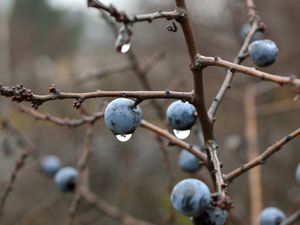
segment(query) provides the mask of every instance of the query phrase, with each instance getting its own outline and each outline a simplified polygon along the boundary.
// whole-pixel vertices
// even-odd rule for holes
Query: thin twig
[[[224,176],[225,181],[230,182],[231,182],[235,179],[249,170],[259,165],[261,165],[265,163],[268,158],[278,151],[281,150],[284,145],[295,138],[296,137],[300,135],[300,128],[298,128],[274,144],[268,148],[261,154],[253,160],[248,162],[248,163],[242,165],[238,168],[225,175]]]
[[[174,186],[176,178],[175,170],[174,170],[169,152],[163,140],[160,136],[157,135],[156,138],[161,150],[166,171],[168,176],[167,192],[170,196]],[[166,221],[165,219],[166,224],[171,224],[175,221],[176,215],[171,205],[169,205],[170,209],[168,214],[166,216]]]
[[[293,85],[298,89],[300,86],[300,79],[298,79],[293,76],[282,76],[268,73],[260,71],[255,68],[241,65],[224,60],[219,57],[211,57],[203,56],[198,54],[196,58],[195,59],[195,65],[200,68],[207,66],[215,66],[224,68],[229,69],[233,71],[242,73],[251,76],[259,78],[263,80],[269,81],[282,85],[288,84]]]
[[[66,224],[71,225],[75,224],[74,223],[75,218],[77,210],[79,206],[81,198],[82,198],[80,190],[81,186],[89,186],[88,182],[86,174],[87,174],[86,168],[90,153],[90,147],[92,142],[93,134],[93,125],[89,122],[87,125],[84,142],[83,145],[81,155],[78,161],[79,173],[79,179],[77,183],[76,190],[75,194],[74,195],[70,206],[69,211],[67,222]]]
[[[144,120],[142,120],[141,125],[141,127],[145,128],[159,135],[160,136],[165,138],[169,140],[171,145],[176,145],[184,149],[185,149],[194,155],[205,164],[207,163],[207,158],[206,154],[202,152],[196,147],[184,141],[177,138],[172,134],[165,130],[151,123]]]
[[[299,209],[283,221],[280,225],[291,225],[296,224],[299,220],[300,222],[300,209]]]
[[[193,96],[191,92],[186,92],[164,91],[103,91],[99,90],[92,92],[79,93],[65,92],[59,91],[53,84],[49,88],[49,92],[52,94],[45,95],[41,95],[33,94],[32,91],[26,88],[22,85],[12,86],[12,87],[0,85],[0,95],[10,98],[18,103],[23,102],[31,102],[33,107],[36,108],[42,104],[49,101],[67,99],[75,99],[74,103],[74,107],[79,108],[83,102],[87,99],[105,97],[113,97],[136,98],[142,100],[153,99],[157,98],[174,99],[180,99],[192,102],[193,100]]]
[[[110,217],[121,222],[122,224],[127,225],[154,225],[152,223],[138,219],[130,215],[111,205],[93,193],[87,188],[85,187],[81,187],[80,191],[82,196],[88,203],[92,205],[101,212]]]
[[[170,11],[163,11],[159,10],[155,12],[144,14],[140,14],[132,16],[128,16],[125,12],[117,10],[112,4],[108,6],[102,3],[101,1],[97,0],[87,0],[87,3],[89,7],[91,7],[108,12],[112,18],[113,17],[118,22],[126,24],[131,24],[139,22],[147,22],[151,23],[153,20],[158,19],[166,19],[168,20],[180,18],[181,14],[180,12],[176,10]]]
[[[16,161],[15,166],[5,187],[1,195],[0,202],[0,212],[3,213],[4,206],[7,198],[9,194],[12,190],[13,189],[13,185],[16,179],[18,174],[24,166],[27,158],[31,155],[32,151],[33,150],[27,149],[21,154],[21,155],[19,159]]]
[[[216,114],[219,107],[227,91],[228,90],[229,90],[231,86],[231,82],[234,76],[235,72],[235,71],[229,69],[221,86],[208,111],[208,114],[210,118],[214,123],[216,119]],[[247,57],[241,57],[244,56],[250,42],[250,41],[254,34],[257,30],[258,26],[258,22],[256,20],[252,25],[250,32],[247,35],[241,48],[233,61],[233,63],[237,64],[241,64],[244,60]]]

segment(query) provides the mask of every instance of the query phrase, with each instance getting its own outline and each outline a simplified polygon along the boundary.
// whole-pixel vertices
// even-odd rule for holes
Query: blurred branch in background
[[[11,174],[4,188],[0,198],[0,213],[3,214],[4,206],[6,201],[9,194],[13,189],[13,186],[18,174],[25,165],[26,159],[31,155],[32,151],[33,150],[28,149],[24,149],[24,150],[19,159],[16,161],[14,169]]]
[[[245,125],[245,133],[247,145],[247,160],[250,161],[254,160],[255,158],[259,156],[258,145],[258,126],[257,121],[256,98],[256,84],[247,87],[244,96]],[[251,221],[251,225],[259,225],[259,216],[261,212],[263,207],[261,175],[261,167],[256,167],[249,171],[248,176],[249,190],[249,194]]]

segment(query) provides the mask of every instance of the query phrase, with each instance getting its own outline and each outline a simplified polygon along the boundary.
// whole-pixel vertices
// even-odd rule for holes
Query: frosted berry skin
[[[183,149],[184,150],[181,150],[178,160],[178,163],[181,169],[186,172],[195,172],[200,168],[199,159],[191,153]]]
[[[192,218],[194,219],[192,220],[196,223],[194,224],[209,225],[224,225],[228,216],[228,213],[224,210],[219,209],[221,208],[215,207],[210,205],[200,216]],[[197,221],[202,221],[199,223],[197,223]]]
[[[242,41],[244,41],[246,37],[250,31],[251,29],[251,25],[248,23],[247,23],[243,25],[240,30],[240,36]],[[253,35],[250,41],[250,43],[255,41],[263,39],[263,33],[260,31],[256,31]]]
[[[300,184],[300,163],[299,163],[296,169],[296,174],[295,172],[297,182]]]
[[[139,126],[142,119],[142,112],[139,106],[132,107],[134,106],[134,101],[124,98],[118,98],[109,103],[106,108],[104,114],[104,118],[106,125],[115,135],[122,134],[129,134],[133,133],[138,126]]]
[[[52,155],[47,155],[49,156],[44,157],[42,161],[41,162],[41,168],[44,173],[49,176],[54,176],[59,169],[61,168],[62,164],[60,159],[56,156]]]
[[[277,225],[281,224],[281,223],[286,217],[284,213],[279,209],[274,207],[268,207],[270,208],[266,208],[261,212],[260,217],[260,225]]]
[[[191,104],[187,102],[182,102],[181,99],[170,104],[166,111],[168,121],[172,129],[181,130],[189,130],[194,125],[196,121],[196,117],[195,114],[196,110],[194,106]]]
[[[255,41],[250,44],[248,48],[249,53],[251,58],[256,65],[260,67],[264,67],[270,65],[274,63],[277,57],[279,50],[277,46],[273,41],[264,39],[266,40],[261,40]]]
[[[197,216],[204,212],[207,208],[211,202],[211,193],[206,184],[199,180],[195,179],[185,179],[176,184],[172,191],[171,196],[171,203],[174,209],[178,212],[186,216]]]
[[[76,169],[72,167],[63,167],[65,168],[61,168],[56,174],[54,178],[55,183],[59,190],[63,192],[70,192],[74,191],[76,183],[76,179],[77,180],[79,175],[77,169]]]

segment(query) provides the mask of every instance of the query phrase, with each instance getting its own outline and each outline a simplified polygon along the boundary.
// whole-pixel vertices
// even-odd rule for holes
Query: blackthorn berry
[[[196,117],[195,114],[196,110],[194,106],[191,104],[187,102],[183,102],[180,100],[173,102],[167,109],[167,113],[166,111],[168,121],[171,127],[176,130],[190,130],[196,121]]]
[[[186,179],[176,184],[172,191],[171,196],[171,202],[174,209],[180,213],[187,216],[198,216],[202,214],[207,208],[211,202],[211,193],[209,189],[206,184],[199,180],[195,179]]]
[[[248,49],[250,56],[255,64],[258,66],[262,67],[270,65],[275,61],[278,54],[279,50],[277,46],[273,41],[264,39],[265,40],[260,40],[252,42],[249,46]]]
[[[124,134],[130,134],[134,132],[135,130],[140,124],[142,117],[142,112],[139,106],[134,106],[134,101],[124,98],[118,98],[109,103],[106,108],[104,114],[104,118],[106,125],[115,135]]]
[[[244,40],[250,31],[251,29],[251,25],[248,23],[247,23],[243,25],[240,30],[240,36],[242,40],[243,42]],[[250,41],[250,43],[254,41],[263,39],[263,33],[260,31],[256,31],[253,35]]]
[[[41,168],[44,173],[49,176],[54,176],[59,169],[61,168],[62,164],[60,159],[56,156],[52,155],[47,155],[49,156],[44,157],[42,161],[41,162]]]
[[[72,167],[63,167],[65,168],[61,168],[56,174],[54,178],[56,185],[60,191],[65,192],[69,192],[74,191],[76,183],[76,181],[79,175],[77,169],[76,169]]]
[[[199,159],[191,153],[183,149],[180,154],[178,160],[179,165],[181,169],[187,172],[193,172],[197,171],[200,168]]]
[[[280,210],[278,208],[272,207],[268,207],[270,208],[266,208],[261,212],[260,217],[260,225],[276,225],[281,224],[281,223],[286,217],[284,213]]]
[[[224,210],[219,209],[221,208],[215,207],[210,205],[200,216],[192,218],[195,221],[201,221],[200,224],[203,225],[224,225],[228,216],[228,213]],[[199,224],[196,222],[195,222],[195,224]]]
[[[300,184],[300,163],[299,163],[296,169],[296,179],[299,184]]]

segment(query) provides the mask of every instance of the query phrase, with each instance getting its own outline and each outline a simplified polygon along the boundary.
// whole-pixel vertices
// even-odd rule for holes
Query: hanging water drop
[[[121,53],[127,53],[129,51],[131,44],[129,43],[125,43],[127,44],[123,44],[121,47]]]
[[[178,130],[174,129],[173,131],[175,136],[180,139],[186,139],[189,135],[191,131],[189,130]]]
[[[132,136],[132,134],[118,134],[120,135],[116,135],[116,138],[121,142],[127,142]]]

